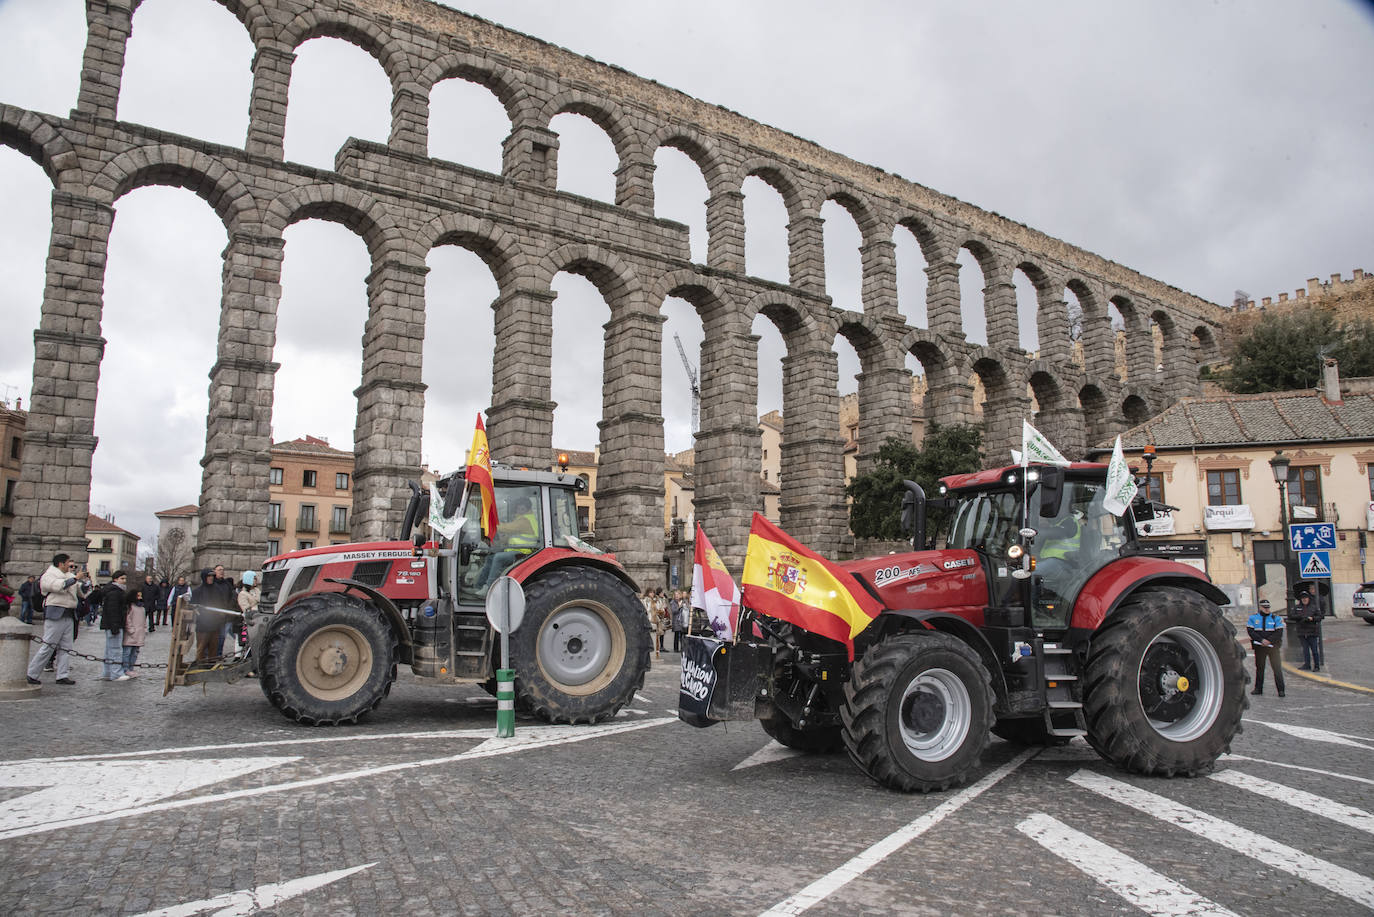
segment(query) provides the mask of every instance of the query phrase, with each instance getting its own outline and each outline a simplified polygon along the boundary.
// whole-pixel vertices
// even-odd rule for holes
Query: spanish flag
[[[474,483],[478,484],[481,492],[482,506],[481,528],[483,537],[490,539],[494,536],[499,522],[495,499],[488,441],[482,417],[478,412],[472,445],[469,452],[465,478],[469,484]]]
[[[866,628],[882,609],[880,602],[861,590],[850,590],[850,577],[833,564],[800,544],[756,512],[752,521],[742,578],[744,606],[845,644],[851,661],[854,657],[853,638]]]

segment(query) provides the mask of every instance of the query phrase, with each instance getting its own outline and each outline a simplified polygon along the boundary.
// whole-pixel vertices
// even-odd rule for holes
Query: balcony
[[[319,523],[317,517],[313,516],[303,516],[297,518],[295,529],[297,533],[314,533],[319,531]]]
[[[269,531],[284,531],[284,525],[283,520],[280,514],[269,514],[267,524]]]
[[[350,531],[349,521],[345,520],[332,519],[330,524],[329,531],[331,535],[338,534],[348,535]]]

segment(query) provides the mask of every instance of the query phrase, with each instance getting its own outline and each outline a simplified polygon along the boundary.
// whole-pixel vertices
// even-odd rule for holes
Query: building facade
[[[331,447],[326,439],[308,435],[297,439],[273,444],[269,469],[268,536],[266,553],[269,557],[282,552],[352,541],[354,453]]]
[[[131,575],[137,572],[137,556],[139,536],[116,525],[112,520],[89,513],[86,525],[87,551],[86,565],[96,583],[107,582],[115,572],[122,570]]]
[[[28,414],[17,405],[13,408],[0,401],[0,571],[17,574],[22,571],[10,571],[9,564],[15,517],[15,494],[19,483],[22,465],[23,443]]]

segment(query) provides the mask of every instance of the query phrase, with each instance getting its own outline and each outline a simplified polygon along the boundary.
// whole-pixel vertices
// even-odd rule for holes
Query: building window
[[[101,546],[100,550],[104,552],[109,552],[113,550],[113,544],[112,539],[107,538],[101,540]]]
[[[1241,503],[1240,495],[1239,470],[1229,470],[1207,471],[1208,505],[1216,506],[1225,505],[1237,505]]]
[[[282,468],[278,467],[269,467],[269,485],[278,486],[282,485],[284,480],[284,473]]]
[[[16,484],[16,480],[7,480],[5,487],[5,492],[3,506],[0,506],[0,513],[9,514],[13,514],[13,497]]]
[[[1152,473],[1144,477],[1143,495],[1151,502],[1161,503],[1165,502],[1164,496],[1163,477],[1162,473]]]
[[[304,470],[302,474],[302,487],[313,488],[317,486],[317,472],[314,470]]]
[[[1370,488],[1370,500],[1374,502],[1374,462],[1371,462],[1367,468],[1367,472]]]
[[[1290,507],[1303,506],[1315,508],[1319,518],[1321,515],[1322,498],[1319,466],[1304,466],[1298,467],[1290,466],[1288,488],[1289,501]]]
[[[22,450],[22,439],[18,436],[14,436],[11,441],[10,456],[13,459],[20,459]]]
[[[316,507],[312,504],[302,504],[299,510],[299,514],[296,527],[297,531],[304,532],[313,532],[318,530],[318,525],[316,517]]]
[[[282,504],[278,503],[269,503],[268,510],[268,526],[269,530],[279,530],[283,528],[282,515]]]
[[[298,546],[297,550],[304,550],[309,549],[314,547],[314,542],[307,540],[298,541]]]
[[[349,474],[340,472],[336,474],[335,489],[339,491],[347,491],[349,488]]]
[[[111,572],[111,560],[105,559],[100,561],[98,573],[101,576],[110,576]]]
[[[348,530],[348,508],[341,506],[334,506],[332,509],[330,528],[331,533],[346,533]]]
[[[276,539],[269,539],[267,543],[267,554],[269,558],[277,555],[281,553],[280,548],[280,540]]]

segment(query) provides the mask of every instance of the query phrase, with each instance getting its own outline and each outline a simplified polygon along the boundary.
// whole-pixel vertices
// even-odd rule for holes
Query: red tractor
[[[462,521],[455,539],[430,542],[413,531],[428,518],[430,497],[415,485],[398,541],[323,546],[272,557],[263,565],[260,610],[248,619],[249,653],[241,659],[202,666],[185,661],[186,649],[194,643],[193,614],[178,615],[170,654],[166,690],[181,684],[235,680],[255,671],[267,699],[286,716],[303,724],[324,725],[355,722],[385,699],[403,663],[418,677],[449,684],[478,683],[493,691],[500,649],[483,603],[492,581],[507,575],[522,583],[526,600],[523,621],[509,638],[518,704],[552,723],[593,723],[614,715],[642,686],[651,652],[648,621],[634,582],[613,555],[598,551],[578,538],[576,495],[587,483],[568,473],[518,470],[495,465],[492,472],[500,524],[493,540],[481,538],[482,493],[459,472],[437,481],[444,516]]]
[[[951,512],[943,548],[861,559],[839,565],[884,609],[854,640],[854,662],[841,644],[745,608],[736,644],[692,639],[685,660],[679,717],[694,726],[708,726],[722,720],[759,718],[766,733],[784,745],[817,752],[846,748],[855,765],[877,782],[901,791],[936,791],[965,781],[993,734],[1016,743],[1053,746],[1082,735],[1103,758],[1130,772],[1171,776],[1207,772],[1240,730],[1248,680],[1235,631],[1220,609],[1229,599],[1197,569],[1157,556],[1137,538],[1135,520],[1151,516],[1151,505],[1140,499],[1120,517],[1103,508],[1107,465],[1083,464],[1015,466],[943,478],[938,504]],[[916,546],[925,546],[926,497],[919,485],[907,481],[902,523]]]

